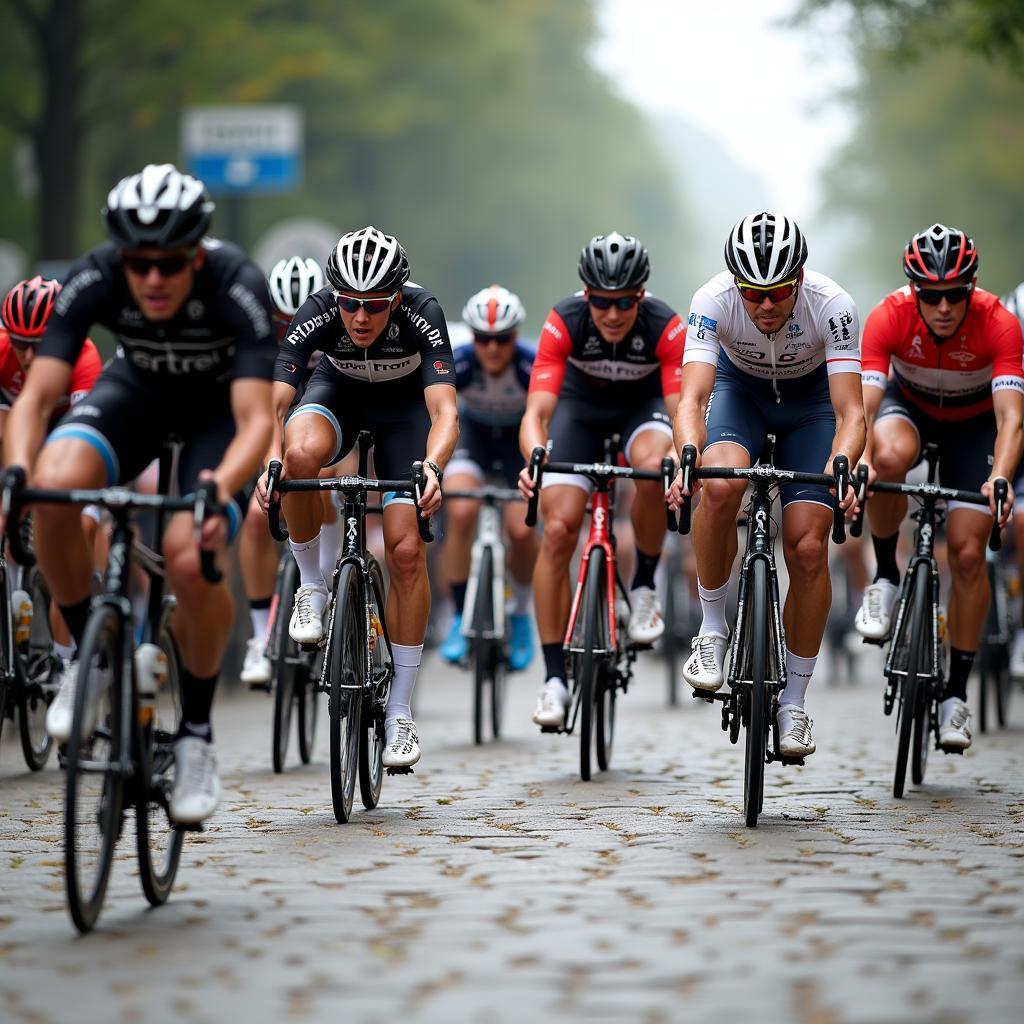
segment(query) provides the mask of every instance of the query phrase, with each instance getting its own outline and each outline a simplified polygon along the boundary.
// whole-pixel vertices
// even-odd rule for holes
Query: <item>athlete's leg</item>
[[[829,538],[833,517],[832,508],[812,501],[795,501],[785,506],[783,517],[783,549],[790,580],[783,611],[783,622],[788,650],[802,658],[817,657],[831,604],[832,594],[828,563]]]

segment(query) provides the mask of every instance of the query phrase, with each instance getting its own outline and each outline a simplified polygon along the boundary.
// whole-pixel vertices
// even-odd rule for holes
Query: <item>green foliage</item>
[[[307,117],[306,181],[296,196],[254,198],[247,204],[247,243],[283,216],[321,216],[345,230],[372,222],[399,235],[411,254],[414,278],[437,291],[451,315],[470,293],[496,279],[521,293],[536,328],[551,303],[576,286],[575,261],[589,235],[614,228],[638,234],[649,245],[665,298],[684,301],[670,286],[689,277],[679,241],[686,231],[668,176],[637,112],[618,98],[585,58],[595,32],[591,0],[431,0],[379,0],[374,5],[320,0],[236,0],[229,4],[174,0],[129,5],[113,0],[60,0],[82,4],[85,29],[81,43],[82,88],[76,98],[87,145],[80,187],[82,247],[100,239],[97,211],[112,181],[149,161],[178,159],[181,109],[198,103],[295,102]],[[40,109],[41,90],[26,22],[7,17],[15,37],[0,77],[0,134],[23,135]],[[0,202],[0,232],[32,247],[24,232],[23,200],[6,191]],[[39,12],[58,0],[0,0],[0,16],[19,3]]]

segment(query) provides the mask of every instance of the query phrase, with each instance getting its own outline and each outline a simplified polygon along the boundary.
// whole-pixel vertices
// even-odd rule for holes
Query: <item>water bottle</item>
[[[14,628],[15,644],[22,645],[28,643],[31,633],[31,629],[34,607],[31,596],[25,591],[21,589],[17,589],[12,592],[11,599],[11,605]]]
[[[138,717],[140,726],[147,728],[151,726],[154,718],[158,690],[167,684],[168,676],[168,664],[166,654],[158,645],[151,643],[142,643],[136,649],[134,654],[138,699]]]

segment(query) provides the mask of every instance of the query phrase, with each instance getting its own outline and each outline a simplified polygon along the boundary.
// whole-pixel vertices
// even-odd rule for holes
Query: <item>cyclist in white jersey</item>
[[[690,443],[699,450],[698,463],[747,468],[763,453],[767,433],[777,436],[774,463],[778,468],[815,473],[830,472],[833,457],[842,452],[855,464],[863,448],[865,431],[860,372],[858,315],[851,297],[829,277],[804,269],[807,251],[801,231],[790,219],[764,212],[746,217],[734,226],[724,249],[728,271],[715,276],[694,294],[688,320],[680,399],[673,430],[677,449]],[[832,595],[827,560],[832,513],[830,496],[824,487],[785,483],[781,488],[783,548],[791,584],[782,616],[787,640],[786,682],[779,713],[780,750],[788,756],[805,756],[815,751],[804,700],[823,634]],[[724,683],[723,667],[729,632],[725,617],[726,594],[737,549],[736,521],[746,487],[743,481],[704,480],[693,522],[693,537],[703,621],[682,674],[694,690],[717,691]],[[670,493],[670,503],[678,507],[682,481],[678,477]],[[853,505],[852,490],[843,503],[849,515]]]

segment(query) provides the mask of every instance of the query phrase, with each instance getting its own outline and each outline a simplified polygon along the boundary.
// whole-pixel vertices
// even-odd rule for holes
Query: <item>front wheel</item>
[[[906,660],[906,674],[901,682],[898,741],[893,790],[894,797],[901,798],[904,792],[907,763],[916,730],[915,761],[919,759],[921,742],[927,742],[927,716],[929,712],[927,696],[926,679],[920,676],[921,665],[927,660],[926,651],[930,638],[928,626],[930,586],[929,567],[922,562],[915,571],[911,594],[909,622],[909,643]],[[918,772],[918,765],[911,767],[915,777]],[[924,719],[924,725],[916,725],[920,717]]]
[[[280,577],[278,597],[271,648],[277,653],[273,668],[274,676],[274,707],[272,753],[273,768],[276,774],[283,771],[290,738],[292,714],[296,701],[296,687],[302,684],[300,678],[302,653],[289,636],[288,628],[299,578],[299,570],[293,559],[289,558]]]
[[[349,563],[341,567],[334,607],[329,669],[330,689],[330,752],[332,797],[335,816],[339,823],[347,823],[351,817],[357,774],[358,753],[364,724],[361,711],[363,687],[366,679],[364,622],[365,614],[361,597],[361,584],[357,568]]]
[[[756,827],[763,800],[763,791],[767,735],[768,623],[768,597],[767,570],[764,561],[759,558],[753,562],[750,585],[748,640],[750,647],[751,685],[746,695],[746,719],[744,789],[743,798],[746,827]]]
[[[359,779],[361,800],[365,809],[372,810],[378,805],[382,787],[384,770],[382,760],[385,745],[384,718],[386,694],[376,686],[378,676],[389,671],[391,655],[386,634],[383,578],[378,564],[372,560],[369,570],[369,586],[367,594],[367,630],[373,632],[372,660],[374,683],[371,699],[363,702],[363,737],[359,747]]]
[[[53,742],[46,732],[45,721],[48,708],[48,684],[52,675],[60,668],[60,658],[55,654],[49,618],[50,602],[49,591],[37,567],[27,573],[26,584],[33,603],[34,610],[29,638],[17,651],[22,683],[18,694],[20,739],[26,764],[33,771],[41,770],[48,760]]]
[[[595,702],[599,693],[602,656],[597,652],[605,647],[607,607],[607,595],[605,587],[605,567],[602,553],[594,549],[589,558],[582,605],[583,623],[581,653],[576,656],[576,697],[579,703],[580,739],[580,772],[583,782],[591,779],[591,759],[594,736]]]

